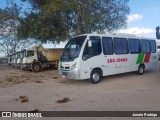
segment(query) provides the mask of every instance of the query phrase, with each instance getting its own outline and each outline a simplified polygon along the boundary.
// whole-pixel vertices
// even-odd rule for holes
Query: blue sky
[[[128,28],[125,30],[121,30],[124,32],[130,33],[134,33],[138,35],[139,36],[143,36],[155,38],[155,27],[160,25],[160,0],[130,0],[129,2],[130,10],[131,8],[130,15],[128,17]]]
[[[127,28],[125,29],[117,31],[123,33],[136,34],[137,36],[141,36],[155,38],[155,27],[160,25],[160,0],[131,0],[129,1],[130,13],[128,17],[127,26]],[[5,8],[6,4],[5,0],[0,0],[0,8]],[[14,0],[16,3],[20,4],[20,0]],[[53,47],[50,45],[44,45],[44,47]],[[65,45],[63,44],[61,45],[57,46],[59,47],[63,47]],[[23,4],[24,6],[28,6],[28,4]]]

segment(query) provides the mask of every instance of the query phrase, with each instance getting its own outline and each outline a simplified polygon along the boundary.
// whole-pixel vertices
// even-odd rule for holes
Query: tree
[[[23,38],[33,38],[44,41],[45,43],[45,40],[51,40],[55,42],[60,41],[66,38],[74,36],[80,34],[95,32],[102,32],[106,31],[111,32],[115,30],[117,30],[123,27],[125,27],[127,18],[127,14],[128,15],[130,10],[128,6],[128,1],[130,0],[100,0],[102,1],[96,0],[21,0],[23,1],[27,1],[31,4],[32,8],[32,12],[28,13],[22,20],[20,25],[18,29],[18,34],[20,39]]]
[[[19,41],[17,38],[17,28],[19,24],[20,16],[19,16],[21,8],[16,4],[11,1],[8,1],[8,6],[4,9],[0,9],[0,50],[1,54],[2,52],[6,54],[4,55],[9,55],[14,53],[18,50],[20,50],[33,45],[35,42],[34,40],[30,40],[28,39]]]

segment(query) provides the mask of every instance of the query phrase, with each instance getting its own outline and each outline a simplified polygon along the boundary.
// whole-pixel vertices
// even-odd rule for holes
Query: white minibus
[[[91,82],[95,84],[100,82],[102,76],[106,76],[116,74],[129,72],[136,71],[141,75],[144,73],[144,70],[149,69],[155,69],[158,65],[158,55],[156,43],[155,39],[142,37],[136,37],[135,35],[119,34],[109,35],[111,34],[85,34],[73,38],[73,39],[69,40],[65,47],[59,63],[58,71],[61,77],[68,79],[80,80],[89,79],[90,79]]]

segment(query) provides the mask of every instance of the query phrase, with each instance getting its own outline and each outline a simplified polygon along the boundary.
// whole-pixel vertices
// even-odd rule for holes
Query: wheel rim
[[[36,65],[34,69],[36,70],[34,71],[39,71],[40,69],[41,68],[37,65],[37,67]]]
[[[92,78],[94,82],[98,82],[100,77],[98,73],[94,73],[92,76]]]
[[[140,67],[140,71],[139,69],[140,73],[143,73],[144,69],[143,71],[143,67]]]

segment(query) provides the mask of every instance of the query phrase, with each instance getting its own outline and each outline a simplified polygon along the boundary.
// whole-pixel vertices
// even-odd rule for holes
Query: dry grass
[[[51,77],[54,79],[58,79],[58,77]]]
[[[57,74],[57,72],[53,72],[53,70],[49,70],[45,71],[45,69],[43,72],[37,73],[26,71],[24,71],[12,68],[13,67],[3,66],[0,65],[0,71],[2,68],[2,72],[0,74],[1,78],[0,79],[0,86],[1,88],[12,87],[13,85],[20,84],[31,83],[29,82],[36,83],[44,83],[43,79],[44,80],[45,78],[45,82],[47,80],[55,79],[54,80],[58,79]]]
[[[60,104],[70,102],[68,101],[72,101],[67,97],[64,98],[59,100],[55,101]]]
[[[25,103],[29,101],[29,97],[25,96],[21,96],[19,97],[21,101],[21,103]]]
[[[37,79],[36,83],[44,83],[42,81],[38,80]]]

